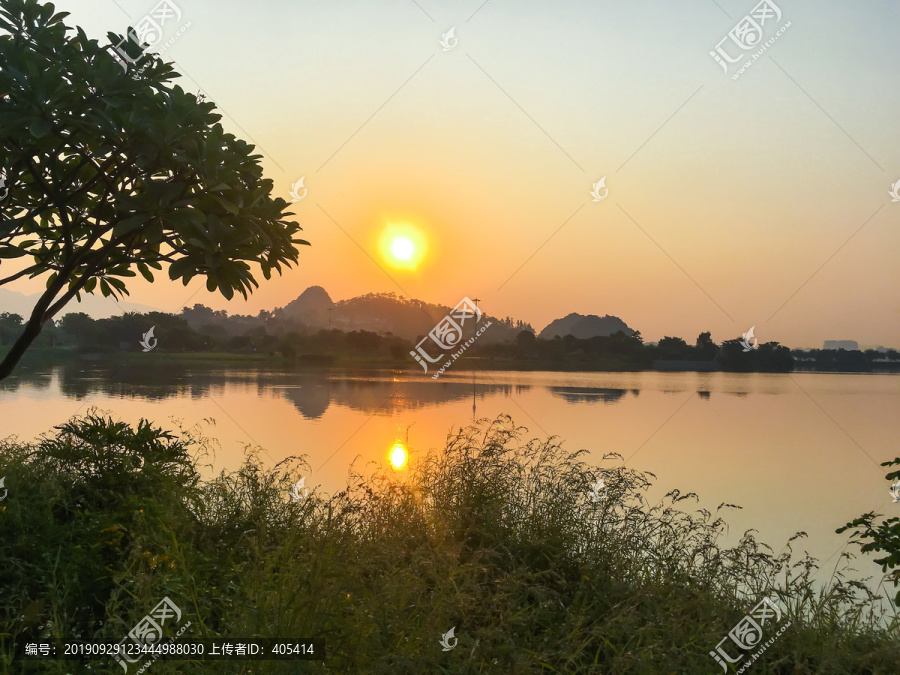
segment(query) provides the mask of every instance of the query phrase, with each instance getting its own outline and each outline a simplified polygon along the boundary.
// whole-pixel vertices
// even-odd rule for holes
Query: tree
[[[748,351],[741,339],[734,339],[723,342],[716,358],[725,371],[736,372],[793,372],[794,364],[790,349],[776,342],[768,342]]]
[[[112,54],[81,30],[68,27],[62,21],[68,15],[36,0],[4,0],[0,13],[0,135],[9,194],[0,211],[0,286],[24,277],[46,277],[46,287],[19,336],[0,364],[0,380],[8,376],[45,324],[73,298],[97,291],[117,299],[129,293],[124,280],[139,273],[150,282],[166,263],[169,278],[187,283],[197,275],[205,277],[207,289],[231,298],[236,290],[245,297],[258,285],[250,266],[256,264],[266,279],[299,261],[299,224],[286,220],[288,202],[270,196],[274,183],[263,176],[254,147],[224,131],[212,105],[168,83],[179,75],[158,57],[146,56],[140,72],[126,72]],[[111,33],[108,37],[118,44],[122,37]]]
[[[714,359],[718,351],[718,347],[712,339],[709,331],[700,333],[696,341],[696,349],[698,358],[703,359],[710,360]]]
[[[0,344],[6,344],[14,340],[18,335],[21,329],[22,324],[24,320],[21,315],[5,312],[0,314]]]
[[[96,344],[98,336],[100,332],[96,321],[86,314],[81,312],[76,313],[72,312],[62,317],[59,323],[60,330],[73,341],[77,345],[82,346]]]
[[[689,358],[690,348],[683,338],[666,336],[659,340],[657,347],[658,354],[661,359],[676,360],[684,360]]]
[[[535,354],[537,338],[533,332],[526,330],[521,330],[516,336],[516,356],[520,358],[529,358]]]
[[[516,337],[516,341],[519,346],[526,347],[530,348],[534,346],[536,342],[536,337],[534,333],[530,331],[526,330],[521,330]]]

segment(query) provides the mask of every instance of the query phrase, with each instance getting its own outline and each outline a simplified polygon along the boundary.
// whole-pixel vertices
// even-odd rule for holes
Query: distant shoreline
[[[302,355],[291,360],[280,354],[235,352],[168,352],[160,350],[145,353],[136,351],[106,352],[78,352],[68,348],[35,348],[28,353],[22,363],[25,368],[46,366],[119,364],[133,366],[150,365],[157,366],[167,361],[185,365],[242,365],[272,366],[292,370],[304,371],[357,369],[362,370],[391,370],[426,375],[421,368],[405,359],[399,360],[388,358],[349,358],[346,354]],[[705,373],[742,371],[726,371],[716,361],[658,361],[649,366],[639,366],[610,359],[600,359],[593,362],[557,362],[550,360],[524,360],[496,357],[473,356],[460,358],[455,367],[455,372],[499,371],[578,373],[621,372],[688,372]],[[816,369],[804,364],[795,364],[794,373],[813,372],[836,374],[900,374],[900,362],[890,367],[859,371]],[[773,373],[778,371],[743,371]]]

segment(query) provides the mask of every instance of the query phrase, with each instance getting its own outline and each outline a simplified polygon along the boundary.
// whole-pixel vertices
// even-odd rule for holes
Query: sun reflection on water
[[[406,467],[408,459],[408,451],[406,447],[402,442],[398,440],[393,445],[390,450],[389,455],[390,463],[395,470],[399,470]]]

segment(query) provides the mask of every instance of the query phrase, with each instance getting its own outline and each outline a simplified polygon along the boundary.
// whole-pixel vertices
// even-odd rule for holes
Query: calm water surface
[[[215,468],[234,468],[241,462],[246,444],[263,447],[262,458],[272,463],[290,455],[307,454],[312,471],[306,482],[332,492],[343,485],[351,462],[386,462],[388,449],[408,432],[412,454],[443,445],[448,432],[479,418],[507,413],[536,436],[558,435],[569,449],[587,449],[598,464],[605,453],[618,452],[630,468],[653,472],[657,477],[649,498],[654,501],[673,488],[699,493],[701,506],[712,509],[724,502],[744,507],[728,513],[729,542],[751,527],[779,553],[790,535],[803,530],[810,536],[793,547],[824,560],[829,574],[846,539],[833,530],[866,511],[890,513],[900,510],[890,499],[881,463],[900,455],[900,375],[796,373],[792,374],[658,373],[451,372],[437,381],[406,372],[377,371],[316,373],[240,368],[129,369],[117,372],[89,366],[48,368],[25,372],[0,384],[0,435],[30,439],[93,406],[132,422],[144,417],[165,425],[175,418],[188,426],[212,417],[217,424],[206,431],[222,443],[214,459]],[[856,562],[861,575],[878,575],[877,566]]]

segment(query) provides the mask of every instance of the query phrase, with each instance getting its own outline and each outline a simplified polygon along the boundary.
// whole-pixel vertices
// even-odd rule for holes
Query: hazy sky
[[[257,144],[279,196],[304,175],[307,195],[294,209],[311,246],[302,251],[300,268],[263,285],[250,301],[228,303],[195,281],[188,289],[170,282],[133,284],[131,300],[176,312],[189,300],[242,313],[284,305],[310,285],[323,285],[336,300],[374,291],[391,291],[453,306],[464,295],[481,298],[485,311],[527,320],[539,330],[551,320],[572,312],[618,315],[650,340],[711,330],[716,341],[738,336],[754,324],[759,341],[777,340],[792,346],[821,346],[823,339],[855,339],[865,345],[900,345],[900,285],[898,279],[900,205],[888,193],[900,176],[899,3],[883,0],[804,3],[776,0],[783,17],[763,23],[765,41],[791,22],[766,52],[735,80],[708,54],[757,3],[752,0],[702,0],[639,2],[518,0],[321,2],[176,0],[190,26],[166,54],[183,74],[180,85],[204,93],[220,107],[226,129]],[[68,0],[56,4],[96,38],[124,28],[154,8],[155,0]],[[416,271],[380,270],[377,240],[386,223],[410,221],[425,233],[429,252]],[[608,197],[592,201],[591,185],[606,176]],[[445,53],[439,40],[453,26],[458,44]],[[736,57],[740,49],[728,38],[722,49]],[[40,286],[23,284],[14,289],[32,293]]]

